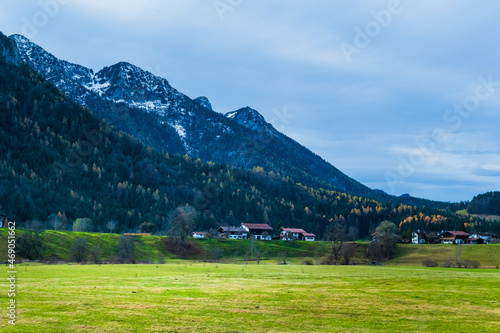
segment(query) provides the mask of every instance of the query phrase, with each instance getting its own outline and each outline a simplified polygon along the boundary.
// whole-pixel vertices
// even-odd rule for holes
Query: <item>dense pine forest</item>
[[[339,222],[357,229],[359,237],[369,236],[381,221],[388,220],[395,222],[402,232],[416,228],[433,230],[456,229],[500,231],[498,224],[455,214],[454,210],[465,208],[464,204],[450,205],[448,211],[389,202],[382,203],[372,200],[324,189],[307,187],[259,167],[249,171],[180,154],[156,150],[98,119],[88,110],[69,100],[66,96],[27,65],[11,65],[0,59],[0,210],[9,214],[9,219],[28,226],[37,223],[45,228],[71,230],[77,218],[90,218],[94,231],[126,232],[138,230],[140,223],[152,222],[160,232],[168,229],[169,215],[176,207],[188,205],[199,211],[195,229],[202,231],[216,228],[220,225],[236,225],[242,222],[267,223],[277,230],[279,226],[304,228],[322,238],[327,227]]]

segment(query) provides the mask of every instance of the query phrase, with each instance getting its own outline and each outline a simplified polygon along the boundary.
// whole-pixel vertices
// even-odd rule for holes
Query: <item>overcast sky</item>
[[[58,57],[97,70],[120,61],[127,61],[168,79],[172,86],[191,97],[208,96],[216,111],[224,113],[246,106],[256,109],[277,128],[324,158],[345,173],[368,186],[397,195],[408,193],[414,196],[445,201],[470,200],[476,194],[500,189],[500,74],[499,1],[424,1],[240,0],[120,0],[52,0],[14,1],[0,0],[0,30],[5,34],[23,34]]]

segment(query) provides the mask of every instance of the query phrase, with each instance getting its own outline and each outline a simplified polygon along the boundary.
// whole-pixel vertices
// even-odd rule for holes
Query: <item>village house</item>
[[[248,237],[253,239],[260,240],[271,240],[272,238],[272,234],[273,228],[266,224],[241,223],[241,228],[245,229],[248,233]]]
[[[497,234],[489,232],[477,232],[479,233],[475,233],[470,236],[472,238],[481,238],[484,244],[489,244],[496,243],[500,241],[500,236]]]
[[[306,231],[302,229],[292,228],[282,228],[280,232],[280,239],[283,240],[296,240],[311,241],[315,241],[315,235],[311,233],[307,233]]]
[[[431,231],[422,230],[412,231],[412,243],[415,244],[434,244],[439,243],[439,240],[440,236],[437,232]]]
[[[462,231],[446,231],[441,234],[440,240],[442,244],[464,244],[467,242],[465,242],[470,236],[471,235],[467,233]]]
[[[204,239],[209,238],[209,234],[205,232],[193,232],[192,235],[193,238],[198,239]]]
[[[226,226],[222,226],[217,230],[218,232],[218,237],[220,238],[233,239],[247,239],[248,237],[248,231],[245,229],[241,227]]]

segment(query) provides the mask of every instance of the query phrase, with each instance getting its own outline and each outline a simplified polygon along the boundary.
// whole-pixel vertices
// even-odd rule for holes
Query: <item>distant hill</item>
[[[500,215],[500,192],[487,192],[487,193],[475,196],[469,204],[466,211],[470,214],[489,215]]]

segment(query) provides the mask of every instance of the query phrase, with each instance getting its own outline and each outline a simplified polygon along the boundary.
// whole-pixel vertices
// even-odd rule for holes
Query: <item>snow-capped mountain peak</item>
[[[239,124],[256,131],[261,131],[264,129],[269,129],[273,126],[266,122],[264,117],[257,111],[247,106],[247,107],[242,108],[235,111],[230,112],[225,115],[228,118],[239,123]]]
[[[194,99],[194,101],[199,103],[202,106],[212,111],[213,111],[212,105],[211,104],[208,98],[204,96],[197,97],[199,98]]]

